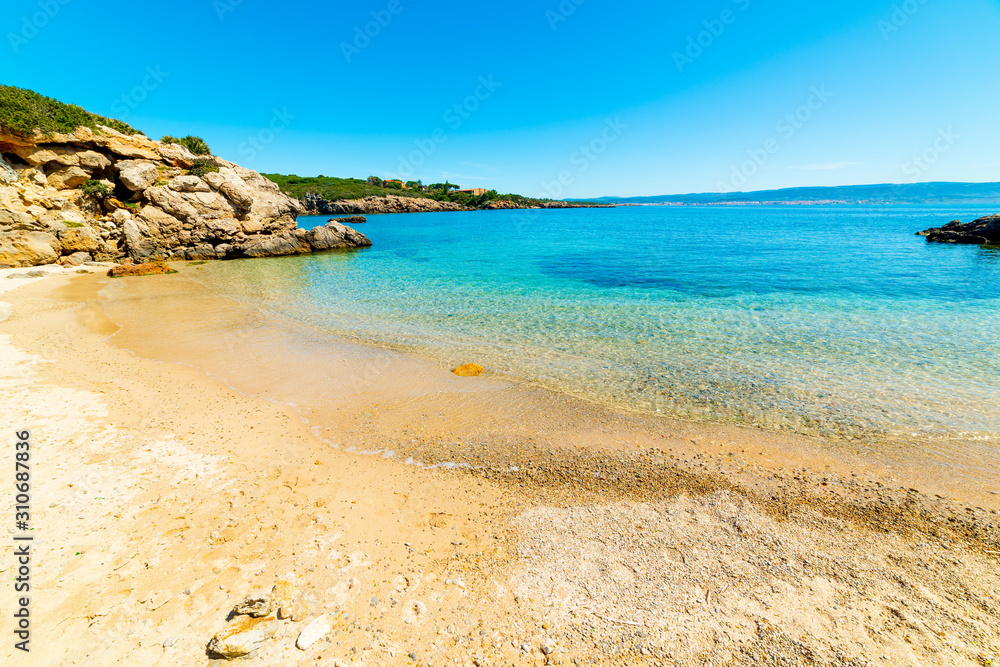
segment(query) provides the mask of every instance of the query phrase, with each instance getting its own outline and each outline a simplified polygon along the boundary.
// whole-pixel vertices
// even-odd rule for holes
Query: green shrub
[[[79,189],[85,194],[99,200],[107,199],[111,195],[111,191],[105,184],[99,181],[91,179],[82,184]]]
[[[196,155],[211,155],[211,151],[207,143],[202,138],[190,135],[182,138],[178,138],[170,136],[164,136],[160,141],[164,143],[170,143],[180,145],[185,147],[192,153]]]
[[[0,127],[10,132],[24,136],[31,136],[37,129],[47,136],[56,133],[71,133],[78,127],[86,127],[99,132],[99,125],[106,126],[126,134],[141,134],[139,131],[120,121],[93,114],[78,106],[66,104],[32,91],[11,86],[0,85]]]
[[[213,172],[219,172],[219,167],[210,160],[206,159],[200,159],[195,161],[194,165],[188,170],[188,174],[198,176],[200,177]]]

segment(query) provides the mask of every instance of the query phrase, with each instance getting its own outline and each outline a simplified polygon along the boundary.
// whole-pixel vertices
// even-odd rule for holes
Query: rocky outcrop
[[[501,199],[488,202],[482,207],[487,210],[506,210],[529,209],[553,209],[576,208],[614,208],[614,205],[596,204],[585,204],[561,201],[543,202],[538,202],[503,200]]]
[[[464,211],[473,210],[452,202],[441,202],[433,199],[421,198],[401,197],[393,195],[382,197],[370,197],[362,199],[329,201],[314,193],[307,193],[304,197],[302,202],[305,210],[311,214],[334,214],[338,215],[400,213],[429,212]]]
[[[940,228],[932,228],[916,234],[927,237],[928,242],[960,244],[995,245],[1000,245],[1000,214],[981,218],[969,223],[963,223],[958,220],[952,221]]]
[[[98,132],[79,127],[73,134],[25,137],[0,131],[0,265],[17,267],[78,261],[86,255],[96,261],[118,261],[129,257],[137,262],[275,256],[372,245],[365,236],[340,224],[309,231],[298,229],[296,219],[303,208],[298,201],[281,193],[276,185],[256,172],[217,157],[198,157],[180,145],[155,142],[141,135],[125,135],[103,126]],[[89,181],[99,181],[107,190],[105,194],[87,195],[79,187]],[[204,166],[194,174],[187,172],[200,160]]]

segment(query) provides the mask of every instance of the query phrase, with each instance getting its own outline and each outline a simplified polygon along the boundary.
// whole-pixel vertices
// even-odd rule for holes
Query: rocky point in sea
[[[1000,245],[1000,214],[983,217],[969,223],[963,223],[957,219],[939,228],[933,228],[916,233],[926,237],[928,242],[961,244]]]
[[[101,125],[95,129],[80,127],[70,134],[36,134],[27,137],[0,129],[0,267],[22,267],[58,263],[69,266],[89,261],[123,261],[230,259],[302,254],[333,249],[371,246],[371,241],[358,231],[336,222],[309,230],[298,229],[296,218],[302,211],[301,204],[258,173],[215,156],[196,156],[182,145],[153,141],[141,134],[129,135]],[[89,194],[80,188],[85,184],[92,186]]]

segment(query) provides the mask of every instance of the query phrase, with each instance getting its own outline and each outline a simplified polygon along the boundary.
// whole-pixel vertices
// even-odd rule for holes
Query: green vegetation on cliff
[[[451,183],[434,184],[424,189],[418,180],[407,182],[407,189],[403,189],[401,181],[384,181],[376,176],[365,180],[354,178],[341,178],[321,176],[313,177],[301,177],[296,175],[262,174],[267,178],[276,183],[283,193],[303,201],[307,194],[315,194],[329,201],[361,199],[371,197],[397,196],[457,203],[465,207],[477,208],[485,206],[488,202],[498,199],[514,200],[523,202],[532,201],[519,195],[499,195],[494,189],[479,195],[457,192],[459,186]]]
[[[195,155],[211,155],[211,151],[206,141],[199,137],[189,135],[182,138],[178,138],[170,136],[165,136],[161,138],[161,143],[170,143],[180,145],[186,147],[189,151]]]
[[[0,128],[8,132],[24,136],[32,136],[37,129],[47,136],[56,133],[69,134],[82,125],[96,131],[100,124],[123,133],[133,135],[142,133],[123,122],[93,114],[78,106],[63,103],[32,91],[11,86],[0,85]]]
[[[285,194],[301,200],[307,193],[314,193],[330,201],[353,199],[360,199],[368,197],[383,197],[389,195],[423,198],[431,198],[431,194],[413,190],[404,190],[393,187],[387,188],[372,184],[366,180],[351,178],[341,178],[320,176],[316,177],[301,177],[296,175],[262,174],[267,178],[276,183]]]

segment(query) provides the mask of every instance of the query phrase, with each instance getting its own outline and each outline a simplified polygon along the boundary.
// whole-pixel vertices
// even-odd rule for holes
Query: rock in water
[[[306,650],[310,647],[317,641],[331,632],[333,628],[333,622],[329,615],[323,614],[312,621],[302,630],[296,642],[296,646],[301,650]]]
[[[306,238],[309,244],[316,250],[326,250],[342,248],[348,248],[367,247],[372,245],[371,241],[364,235],[351,228],[336,222],[331,222],[326,225],[309,230]]]
[[[1000,214],[981,218],[969,223],[962,224],[959,220],[952,221],[940,228],[932,228],[916,234],[927,237],[928,242],[960,244],[968,244],[987,245],[1000,244]]]
[[[452,372],[456,375],[462,377],[470,377],[479,376],[484,373],[484,369],[481,365],[475,364],[464,364],[453,369]]]

